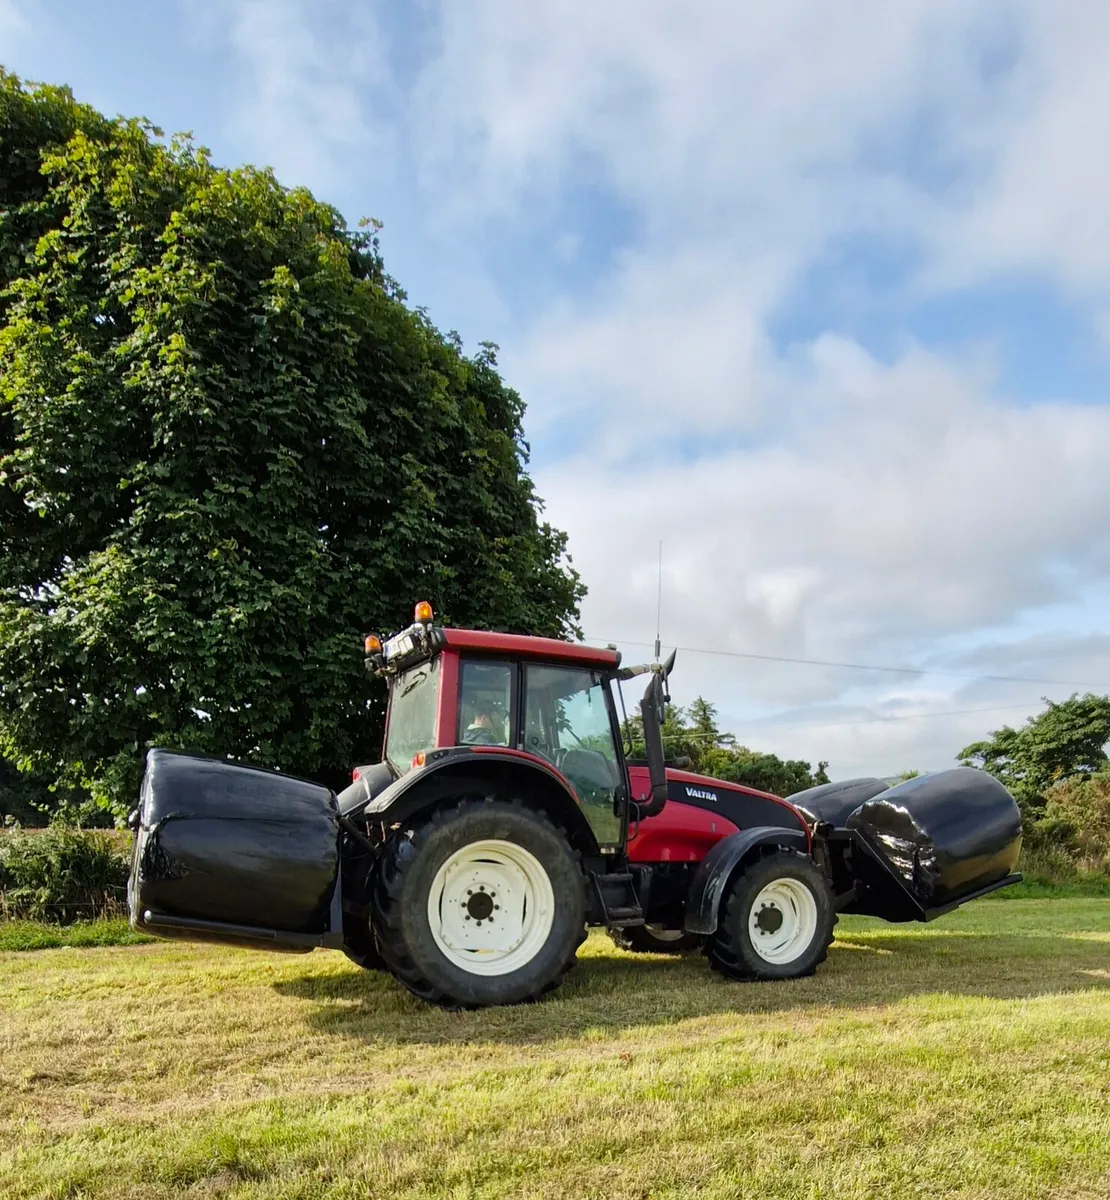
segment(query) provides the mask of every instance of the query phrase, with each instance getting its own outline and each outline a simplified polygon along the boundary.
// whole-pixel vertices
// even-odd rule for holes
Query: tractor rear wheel
[[[391,973],[407,988],[422,999],[451,1008],[473,1008],[535,1000],[558,985],[575,961],[576,950],[585,938],[585,891],[583,869],[562,832],[543,814],[519,803],[493,799],[467,799],[434,812],[421,823],[396,835],[386,849],[373,891],[373,923],[379,949]]]
[[[795,851],[781,850],[748,863],[734,877],[722,903],[717,930],[707,942],[706,953],[713,968],[732,978],[744,980],[782,980],[814,974],[818,964],[825,960],[836,920],[833,894],[825,876],[810,857]]]
[[[700,951],[705,940],[699,935],[688,933],[680,929],[670,929],[656,925],[632,926],[612,935],[614,942],[619,948],[638,953],[653,953],[679,955]]]

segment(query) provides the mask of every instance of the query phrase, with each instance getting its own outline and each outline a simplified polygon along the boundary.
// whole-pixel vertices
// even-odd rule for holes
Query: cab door
[[[600,847],[620,846],[624,836],[627,805],[622,763],[608,684],[602,675],[588,669],[540,664],[525,664],[520,748],[550,761],[570,781]]]

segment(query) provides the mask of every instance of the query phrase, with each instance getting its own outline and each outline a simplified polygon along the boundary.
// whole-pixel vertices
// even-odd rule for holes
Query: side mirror
[[[641,703],[641,710],[645,748],[651,787],[649,804],[639,806],[641,818],[654,816],[661,812],[667,800],[667,788],[664,753],[661,729],[665,714],[666,695],[663,676],[658,673],[653,673]]]
[[[670,698],[669,689],[669,677],[673,670],[676,660],[677,648],[670,655],[664,663],[662,667],[663,689],[664,699],[669,702]]]

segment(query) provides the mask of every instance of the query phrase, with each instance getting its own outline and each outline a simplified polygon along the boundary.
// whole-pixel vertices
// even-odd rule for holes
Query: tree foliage
[[[957,756],[964,764],[980,767],[1000,780],[1017,799],[1027,819],[1034,820],[1043,815],[1048,791],[1061,781],[1086,778],[1107,766],[1106,744],[1110,739],[1110,696],[1075,695],[1062,702],[1045,701],[1047,709],[1017,729],[1007,726],[992,732],[988,739],[966,746]]]
[[[783,760],[776,755],[752,750],[737,744],[734,736],[719,730],[717,708],[699,695],[687,708],[671,704],[667,706],[661,732],[668,762],[711,777],[748,786],[784,797],[828,781],[827,762],[819,762],[816,769],[803,760]],[[625,735],[634,757],[643,757],[644,749],[641,717],[636,715],[625,724]]]
[[[1110,769],[1088,776],[1074,776],[1054,785],[1047,793],[1044,816],[1038,824],[1042,838],[1063,846],[1073,857],[1081,869],[1092,872],[1110,873]]]
[[[526,467],[521,398],[500,379],[491,345],[470,359],[411,307],[384,270],[374,226],[355,231],[303,189],[285,190],[267,170],[219,170],[188,140],[167,141],[145,121],[106,118],[59,88],[27,86],[0,71],[0,752],[67,785],[87,785],[99,802],[124,812],[133,801],[144,752],[152,743],[235,756],[330,780],[376,751],[384,695],[363,673],[360,635],[407,623],[414,599],[428,598],[448,622],[559,636],[573,631],[582,588],[565,555],[565,536],[542,521]]]
[[[48,781],[41,777],[18,771],[14,765],[0,757],[0,825],[12,822],[27,825],[39,825],[44,823],[44,812],[51,807],[53,798],[49,790]]]

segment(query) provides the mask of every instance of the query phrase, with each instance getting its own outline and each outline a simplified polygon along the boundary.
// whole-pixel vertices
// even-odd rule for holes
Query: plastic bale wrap
[[[1017,805],[1005,788],[989,774],[970,768],[958,768],[911,779],[864,802],[847,819],[847,827],[853,830],[894,869],[915,901],[925,910],[953,903],[1008,876],[1016,866],[1021,844],[1021,823]]]
[[[864,802],[889,789],[889,784],[880,778],[866,777],[820,785],[792,794],[789,798],[790,803],[804,812],[810,820],[826,822],[836,827],[843,827],[849,815]]]
[[[130,896],[132,920],[142,925],[146,910],[178,917],[302,933],[323,932],[338,871],[338,820],[335,796],[326,787],[272,771],[156,749],[148,753],[133,856]]]

